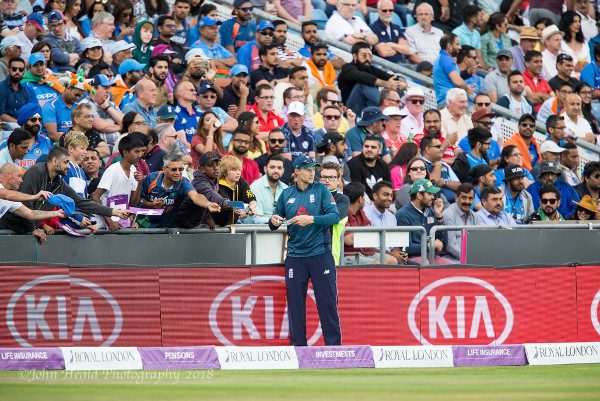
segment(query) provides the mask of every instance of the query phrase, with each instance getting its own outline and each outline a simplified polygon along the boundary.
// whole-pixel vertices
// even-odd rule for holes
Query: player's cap
[[[270,29],[274,30],[274,26],[270,21],[266,20],[261,20],[263,21],[260,21],[257,27],[257,31],[261,31],[266,29]]]
[[[425,192],[433,194],[437,194],[441,190],[440,188],[433,185],[430,180],[424,179],[417,179],[412,185],[411,187],[410,194],[422,193]]]
[[[221,158],[221,155],[216,151],[210,151],[212,152],[207,152],[203,154],[200,158],[200,166],[208,166],[214,163],[215,162],[220,162]]]
[[[160,118],[164,120],[172,119],[176,119],[176,114],[174,109],[173,106],[172,106],[168,104],[164,104],[157,112],[157,118]]]
[[[236,76],[240,74],[244,73],[247,75],[249,74],[249,70],[248,70],[247,66],[246,66],[242,64],[237,64],[233,66],[230,71],[230,76]]]
[[[496,59],[498,59],[501,57],[506,57],[512,59],[513,59],[513,56],[510,50],[506,49],[505,49],[498,51],[496,55]]]
[[[507,182],[511,180],[511,179],[525,177],[526,175],[523,168],[521,166],[515,165],[510,165],[504,168],[505,176],[505,181]]]
[[[89,82],[92,87],[96,87],[100,86],[107,87],[114,85],[114,81],[109,80],[107,76],[104,74],[98,74],[93,77],[93,79]]]
[[[221,21],[216,20],[211,18],[207,16],[204,17],[198,20],[198,27],[199,29],[206,26],[207,27],[218,25],[222,25]]]
[[[307,156],[308,155],[303,155],[296,157],[296,158],[293,162],[293,168],[296,169],[308,169],[313,167],[320,166],[320,164],[316,162],[316,160]]]
[[[541,163],[540,162],[539,171],[540,176],[545,173],[553,173],[559,175],[563,174],[562,173],[561,169],[559,167],[558,163],[554,161],[550,161],[546,160]]]
[[[302,102],[296,101],[294,101],[289,104],[287,111],[287,115],[293,114],[297,114],[303,116],[305,113],[305,106]]]
[[[123,61],[119,67],[118,69],[118,73],[122,76],[123,76],[127,73],[133,71],[142,71],[145,69],[146,65],[140,63],[133,59],[128,59],[124,61]]]
[[[31,54],[28,61],[29,66],[33,66],[38,63],[41,62],[46,63],[46,60],[44,54],[40,52],[36,52]]]
[[[557,145],[554,141],[550,140],[545,140],[547,141],[543,142],[540,148],[540,153],[544,153],[548,152],[553,153],[561,153],[565,151],[566,151],[566,149]]]

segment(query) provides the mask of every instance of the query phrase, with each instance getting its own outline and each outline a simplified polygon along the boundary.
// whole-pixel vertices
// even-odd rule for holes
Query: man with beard
[[[156,106],[158,109],[170,101],[171,95],[165,81],[169,72],[169,59],[165,56],[159,56],[151,58],[147,75],[147,77],[157,86],[158,92]]]
[[[158,37],[153,40],[152,45],[155,46],[162,44],[170,46],[177,54],[176,58],[180,60],[184,60],[185,52],[182,46],[171,39],[176,35],[177,31],[177,25],[173,17],[169,15],[162,15],[156,20],[156,25],[158,33]]]
[[[537,165],[541,157],[540,153],[540,149],[536,139],[534,138],[535,126],[536,121],[534,116],[530,114],[524,114],[519,119],[519,131],[512,136],[504,144],[504,148],[508,145],[515,145],[521,153],[523,162],[522,166],[526,169],[530,171],[533,167]]]
[[[268,158],[272,155],[281,155],[286,147],[286,138],[280,128],[275,128],[268,133],[268,143],[269,147],[267,152],[254,159],[258,166],[260,171],[264,171]],[[291,178],[293,170],[292,161],[282,157],[284,165],[284,171],[280,179],[282,182],[287,184],[291,182]]]
[[[257,204],[255,214],[244,219],[242,223],[249,224],[267,224],[270,218],[273,214],[274,208],[279,197],[284,189],[288,187],[282,180],[284,169],[285,159],[278,154],[271,154],[266,159],[266,164],[263,169],[264,175],[253,183],[250,187],[255,196]]]
[[[175,227],[177,214],[183,201],[187,200],[194,205],[198,207],[207,209],[211,212],[219,212],[221,208],[217,203],[209,202],[207,198],[196,190],[188,180],[183,178],[184,165],[183,160],[181,155],[177,153],[164,154],[164,168],[158,171],[153,172],[144,178],[140,198],[140,202],[143,208],[158,209],[163,209],[162,215],[158,216],[148,216],[149,226],[153,228]]]
[[[467,182],[469,177],[470,170],[480,165],[489,165],[488,152],[491,141],[491,134],[487,129],[479,127],[470,129],[467,136],[470,149],[465,152],[461,152],[457,157],[452,165],[453,170],[456,174],[460,182]]]
[[[143,78],[143,72],[147,65],[139,63],[136,60],[130,59],[124,61],[119,67],[119,74],[115,79],[115,81],[110,90],[115,104],[122,110],[130,103],[135,100],[134,88],[138,81]]]
[[[477,74],[477,69],[479,65],[477,63],[477,52],[475,48],[469,45],[463,45],[457,57],[457,63],[461,77],[466,83],[466,84],[474,88],[474,93],[479,93],[484,91],[484,82],[482,77]]]
[[[10,36],[2,40],[0,44],[0,80],[7,79],[9,70],[8,65],[9,61],[13,58],[21,58],[22,53],[22,49],[20,45],[16,36]]]
[[[317,24],[313,21],[306,21],[302,23],[301,32],[302,39],[304,40],[304,46],[298,50],[299,54],[306,58],[309,58],[311,53],[311,46],[320,41],[318,34],[318,28]],[[332,64],[336,70],[341,70],[346,63],[341,57],[334,55],[328,48],[327,53],[327,58]]]
[[[475,191],[473,185],[466,183],[462,183],[456,190],[456,202],[452,204],[443,211],[443,224],[447,226],[477,225],[477,220],[475,215],[471,208],[474,202]],[[462,245],[462,230],[457,231],[448,231],[448,244],[446,249],[448,253],[458,261],[461,261]]]
[[[240,48],[252,40],[252,38],[257,29],[256,24],[252,19],[253,3],[249,0],[236,0],[233,2],[234,10],[233,17],[222,24],[219,30],[219,35],[221,39],[221,44],[233,54],[236,54]]]
[[[494,187],[485,188],[481,194],[482,204],[483,207],[475,213],[477,225],[484,226],[511,225],[515,225],[516,223],[510,214],[504,211],[502,190],[494,186]]]
[[[497,102],[497,105],[508,109],[516,115],[532,114],[534,113],[533,106],[525,95],[525,82],[522,73],[518,71],[513,71],[508,74],[507,80],[509,91],[507,94],[499,98]]]
[[[232,147],[232,151],[227,154],[232,155],[242,162],[242,170],[241,177],[250,185],[259,178],[261,175],[258,168],[258,164],[253,160],[246,157],[251,143],[251,137],[250,133],[242,129],[237,129],[233,132],[233,136],[231,140]]]
[[[375,50],[379,56],[393,63],[404,62],[406,57],[410,57],[411,51],[409,45],[402,32],[402,27],[392,23],[392,17],[394,13],[394,3],[390,0],[382,0],[377,2],[377,10],[379,17],[375,22],[370,25],[371,30],[377,35],[379,43],[375,44]]]
[[[202,50],[206,56],[214,61],[216,68],[221,69],[228,69],[237,63],[236,56],[219,43],[218,33],[218,29],[222,22],[213,19],[207,16],[202,18],[198,22],[198,29],[200,34],[200,38],[194,42],[190,48],[198,48]]]
[[[259,53],[259,49],[265,45],[271,43],[273,40],[274,25],[269,21],[263,19],[258,25],[255,34],[255,39],[247,43],[237,51],[238,63],[246,66],[249,70],[251,72],[258,68],[261,63]]]
[[[515,165],[509,165],[504,169],[505,175],[505,184],[503,188],[504,192],[504,209],[506,213],[508,213],[517,224],[522,224],[527,217],[534,211],[534,206],[532,198],[529,192],[525,190],[525,174],[522,167]],[[481,196],[483,201],[483,190]]]
[[[554,77],[549,78],[548,83],[555,92],[564,83],[570,84],[572,88],[576,88],[580,83],[580,81],[570,76],[574,69],[574,62],[573,58],[569,55],[565,54],[559,54],[557,58],[556,65],[556,69],[557,73]]]
[[[328,45],[324,43],[317,43],[311,45],[311,53],[309,58],[306,63],[309,69],[309,74],[308,85],[310,92],[316,94],[321,88],[334,88],[337,78],[335,69],[332,63],[328,59]]]
[[[47,155],[53,147],[52,142],[45,136],[41,134],[41,130],[42,120],[41,116],[42,112],[40,106],[36,103],[28,103],[18,110],[17,124],[30,133],[35,137],[34,144],[27,154],[19,161],[18,165],[22,168],[26,170],[35,164],[38,158],[43,155]],[[0,147],[2,149],[7,146],[7,142],[5,140]]]
[[[192,43],[195,38],[197,38],[197,30],[190,26],[189,17],[191,9],[190,0],[175,0],[172,7],[172,13],[171,13],[176,25],[176,33],[171,39],[171,41],[178,44],[183,47]]]
[[[317,153],[323,154],[321,163],[334,163],[340,166],[344,164],[345,154],[348,148],[345,142],[345,138],[336,131],[329,131],[324,136],[321,142],[317,146]]]
[[[586,163],[584,167],[583,172],[583,177],[581,183],[574,187],[581,199],[586,195],[590,196],[594,199],[600,199],[600,162],[596,161]]]
[[[461,46],[469,45],[476,51],[476,57],[474,61],[476,64],[483,65],[483,58],[481,52],[481,35],[479,31],[480,27],[480,15],[484,11],[476,5],[468,5],[462,10],[463,18],[463,23],[451,31],[458,36]]]
[[[163,170],[163,160],[168,154],[177,153],[178,149],[177,135],[172,125],[167,123],[156,125],[155,131],[157,136],[157,142],[147,153],[143,158],[150,168],[150,172],[154,172]]]
[[[380,155],[385,163],[389,163],[391,160],[390,152],[386,145],[385,140],[381,134],[383,129],[383,122],[389,120],[390,118],[382,113],[379,107],[368,107],[362,110],[361,119],[357,124],[357,126],[349,130],[346,134],[346,141],[353,157],[359,155],[363,150],[363,145],[367,136],[373,136],[379,139],[381,144],[380,149]]]
[[[371,66],[373,56],[370,45],[364,42],[358,42],[353,45],[351,50],[353,61],[345,65],[338,76],[338,83],[344,103],[352,110],[357,113],[369,106],[377,106],[380,98],[379,87],[383,87],[397,91],[406,89],[406,82],[399,80],[397,76],[389,74],[381,69]]]
[[[362,151],[359,155],[352,158],[347,164],[350,174],[351,182],[359,182],[365,185],[367,194],[372,200],[372,189],[379,181],[391,181],[391,176],[389,166],[384,162],[380,156],[381,148],[381,142],[379,137],[375,136],[368,136],[365,140],[362,147]]]
[[[84,104],[88,104],[92,107],[93,119],[92,127],[99,132],[101,137],[108,144],[110,149],[113,149],[118,137],[124,115],[122,111],[110,100],[110,89],[115,82],[109,80],[105,74],[99,74],[94,76],[90,83],[96,93],[90,94],[79,103]]]
[[[542,187],[539,193],[540,199],[540,207],[525,220],[524,224],[530,224],[535,221],[543,221],[547,222],[558,221],[566,221],[558,211],[561,201],[561,195],[559,190],[552,184],[549,184]]]
[[[274,28],[274,35],[272,43],[276,45],[277,49],[277,53],[280,61],[280,66],[284,68],[290,68],[295,66],[299,66],[303,64],[302,56],[297,52],[293,52],[286,47],[288,27],[286,22],[282,20],[277,20],[273,22]]]
[[[72,109],[75,103],[77,103],[86,90],[86,87],[83,82],[75,81],[70,81],[67,85],[62,93],[55,99],[50,102],[45,104],[42,109],[42,115],[44,126],[43,132],[54,142],[59,141],[61,137],[73,127],[72,116]]]
[[[250,106],[254,104],[255,100],[255,91],[249,87],[249,73],[247,67],[240,64],[235,64],[230,71],[230,75],[231,83],[223,89],[223,96],[217,103],[218,107],[226,111],[231,117],[236,118]]]
[[[38,163],[30,168],[23,176],[23,181],[19,188],[20,192],[26,193],[31,195],[36,194],[43,190],[56,194],[62,194],[74,200],[77,209],[85,213],[94,214],[110,217],[115,216],[124,219],[129,216],[129,212],[125,210],[114,209],[103,206],[93,201],[81,198],[72,188],[67,185],[61,177],[66,175],[69,164],[69,154],[67,150],[61,147],[57,147],[50,150],[46,163]],[[20,233],[33,232],[35,227],[34,224],[19,217],[12,214],[7,214],[0,220],[0,224]],[[43,198],[32,201],[23,203],[32,210],[42,210],[49,211],[54,207]]]
[[[486,187],[490,187],[495,185],[496,177],[493,170],[490,166],[486,164],[476,166],[469,171],[469,177],[471,182],[474,187],[475,194],[474,195],[474,201],[472,202],[473,210],[476,211],[481,208],[481,193]]]
[[[462,88],[469,94],[473,93],[474,89],[467,84],[461,77],[459,68],[455,60],[461,49],[458,36],[452,33],[443,36],[440,40],[440,50],[439,55],[434,64],[433,70],[434,88],[438,104],[440,106],[446,104],[446,92],[453,88]]]
[[[251,86],[254,87],[259,83],[268,83],[275,87],[280,80],[288,81],[289,70],[280,66],[280,60],[278,55],[277,46],[273,43],[262,46],[259,50],[259,56],[261,61],[261,65],[251,73],[250,78]]]
[[[8,67],[8,77],[0,83],[0,120],[6,122],[11,122],[16,123],[17,119],[17,111],[24,105],[30,101],[27,89],[20,84],[20,83],[25,71],[25,63],[23,59],[16,57],[9,60]]]
[[[42,108],[46,103],[55,99],[64,88],[58,83],[51,73],[47,72],[46,67],[46,61],[44,56],[41,52],[37,52],[30,55],[28,59],[28,69],[25,73],[20,83],[29,91],[29,99],[32,101],[37,101]]]
[[[539,167],[539,176],[534,183],[529,186],[527,190],[531,196],[533,203],[533,208],[536,208],[540,206],[540,198],[539,194],[542,187],[551,184],[555,186],[560,191],[562,202],[558,207],[560,214],[564,216],[570,216],[575,213],[577,206],[574,202],[578,202],[580,199],[578,194],[574,188],[566,182],[558,179],[562,174],[559,163],[555,161],[543,161]]]

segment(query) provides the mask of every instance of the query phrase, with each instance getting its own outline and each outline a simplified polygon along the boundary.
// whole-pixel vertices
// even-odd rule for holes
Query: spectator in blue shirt
[[[406,57],[410,57],[411,51],[408,42],[404,37],[401,27],[391,22],[394,11],[394,3],[390,0],[380,0],[377,4],[377,10],[379,17],[374,23],[370,25],[371,30],[377,35],[379,43],[375,45],[375,51],[381,57],[391,62],[406,62]]]
[[[577,206],[574,202],[578,202],[580,198],[578,194],[573,187],[564,181],[558,179],[562,172],[559,167],[559,164],[555,161],[543,161],[539,167],[540,176],[537,180],[526,189],[531,195],[533,202],[533,208],[536,209],[540,206],[540,201],[539,192],[543,186],[551,184],[555,186],[561,193],[561,203],[557,211],[563,216],[569,216],[575,213]]]
[[[0,120],[7,122],[11,122],[16,123],[18,110],[24,105],[29,103],[29,92],[20,83],[25,71],[25,62],[23,59],[15,57],[10,60],[8,64],[8,77],[0,83]]]
[[[452,32],[458,36],[461,46],[468,45],[476,49],[478,64],[480,65],[484,65],[482,61],[481,46],[481,36],[479,30],[480,15],[483,11],[480,7],[473,5],[469,5],[462,10],[463,22],[460,26],[456,27]]]
[[[254,40],[247,43],[237,51],[238,63],[246,66],[249,70],[251,72],[258,68],[261,63],[259,53],[259,49],[264,45],[272,43],[274,35],[274,26],[270,21],[264,20],[259,23],[256,29]]]
[[[233,4],[234,8],[234,17],[224,22],[221,26],[219,32],[221,39],[221,44],[233,54],[237,53],[240,48],[252,40],[257,29],[256,24],[252,19],[254,6],[250,0],[234,0]]]
[[[72,118],[72,109],[75,103],[77,103],[85,92],[86,88],[83,82],[76,80],[71,80],[60,95],[50,102],[45,104],[42,108],[42,114],[44,131],[51,140],[55,142],[59,140],[64,134],[70,130],[73,125]]]
[[[457,57],[457,65],[458,65],[461,77],[469,86],[473,87],[474,93],[479,93],[484,91],[484,83],[483,78],[476,73],[477,65],[477,53],[475,48],[469,45],[463,45]],[[471,106],[474,103],[469,102]]]
[[[183,177],[184,167],[182,156],[177,153],[166,154],[163,161],[164,165],[163,170],[151,173],[145,177],[142,186],[140,201],[141,207],[152,209],[162,209],[163,213],[158,216],[148,216],[149,226],[153,228],[160,227],[175,227],[176,217],[181,204],[187,197],[196,206],[207,209],[211,212],[219,212],[221,208],[217,203],[209,202],[205,196],[197,192],[190,182]]]
[[[306,58],[309,58],[311,53],[311,46],[320,41],[318,33],[318,25],[313,21],[306,21],[302,23],[301,30],[301,36],[305,43],[303,47],[298,50],[299,54]],[[327,58],[333,65],[336,70],[341,70],[345,62],[341,57],[337,56],[329,49],[326,50],[328,54]]]
[[[287,113],[288,121],[282,128],[282,131],[286,137],[287,143],[283,156],[293,161],[300,156],[305,155],[311,158],[315,157],[316,146],[312,131],[303,125],[305,112],[305,107],[303,103],[298,101],[294,101],[289,104]]]
[[[587,84],[595,91],[600,90],[600,42],[593,47],[593,61],[584,67],[581,73],[581,81]],[[596,98],[596,96],[593,97]]]
[[[135,87],[135,91],[137,99],[126,106],[122,112],[126,113],[134,111],[142,116],[147,125],[153,128],[156,126],[157,111],[155,107],[157,100],[158,90],[154,82],[148,79],[143,79],[138,81]]]
[[[204,17],[198,21],[198,27],[200,38],[194,42],[191,48],[198,48],[202,50],[206,56],[214,61],[215,65],[218,69],[228,69],[237,64],[237,59],[234,53],[231,52],[219,43],[218,33],[219,34],[218,28],[222,23],[209,17]]]
[[[510,215],[503,210],[503,195],[501,190],[496,187],[485,187],[481,194],[482,208],[475,213],[477,225],[489,226],[504,225],[514,225],[516,224],[511,215]]]
[[[468,182],[468,173],[473,168],[480,165],[489,165],[489,162],[487,152],[491,142],[491,133],[484,128],[473,128],[468,131],[467,139],[470,146],[470,150],[466,152],[461,152],[456,158],[452,166],[452,167],[460,182]]]
[[[436,95],[438,105],[442,105],[446,103],[446,92],[450,89],[455,87],[462,88],[470,94],[474,92],[473,88],[466,83],[460,76],[460,71],[454,57],[457,57],[461,47],[458,36],[454,34],[445,34],[440,40],[440,45],[441,49],[439,55],[434,64],[433,70],[434,88]]]
[[[350,129],[346,134],[346,143],[353,157],[358,155],[362,152],[363,144],[367,136],[374,136],[379,137],[382,145],[380,157],[381,155],[383,162],[389,163],[391,160],[391,156],[385,140],[381,134],[383,127],[383,122],[390,119],[389,117],[383,114],[379,107],[370,106],[363,109],[361,115],[361,119],[356,126]]]

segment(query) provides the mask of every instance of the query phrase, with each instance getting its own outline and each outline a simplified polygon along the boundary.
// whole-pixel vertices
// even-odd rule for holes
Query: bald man
[[[155,106],[157,102],[158,93],[158,89],[155,84],[155,83],[148,79],[142,79],[135,85],[135,91],[137,99],[133,102],[128,104],[123,111],[125,113],[133,111],[141,115],[147,125],[153,128],[156,126],[157,112]]]

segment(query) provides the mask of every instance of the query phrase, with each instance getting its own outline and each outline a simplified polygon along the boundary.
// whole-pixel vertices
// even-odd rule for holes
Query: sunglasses
[[[383,13],[392,13],[395,11],[392,9],[381,9],[383,10],[379,10]]]
[[[244,12],[249,12],[253,11],[253,8],[255,7],[244,7],[239,9],[242,10]]]
[[[340,101],[336,100],[332,100],[328,99],[326,101],[332,104],[333,105],[339,105]]]
[[[409,99],[410,103],[415,104],[419,104],[421,105],[425,103],[425,100],[421,99]]]
[[[218,97],[215,95],[202,95],[204,96],[200,96],[204,99],[215,99]]]
[[[268,36],[272,37],[273,36],[273,32],[269,31],[259,31],[260,34],[264,36]]]
[[[478,102],[475,104],[479,107],[490,107],[491,103],[489,102]]]
[[[42,118],[40,117],[33,117],[29,119],[29,121],[34,122],[41,122],[42,120]]]
[[[478,122],[481,124],[485,126],[486,127],[492,127],[493,125],[493,121],[489,121],[485,122]]]
[[[425,171],[426,169],[426,167],[422,166],[418,167],[412,167],[411,166],[410,171]]]
[[[553,205],[557,203],[557,199],[543,199],[543,198],[539,201],[543,204],[549,204]]]
[[[172,172],[182,172],[186,169],[182,167],[177,168],[173,167],[174,168],[170,168],[168,169]]]
[[[535,128],[535,124],[533,123],[528,124],[526,123],[523,123],[519,124],[523,127],[528,128]]]
[[[340,120],[341,118],[341,116],[339,115],[324,115],[323,117],[328,120]]]
[[[239,143],[248,145],[252,142],[248,140],[237,139],[233,139],[233,141]]]
[[[11,71],[14,72],[24,72],[25,70],[24,66],[23,68],[15,67],[11,67]]]
[[[276,143],[281,144],[285,143],[286,139],[269,139],[269,142],[274,144]]]

